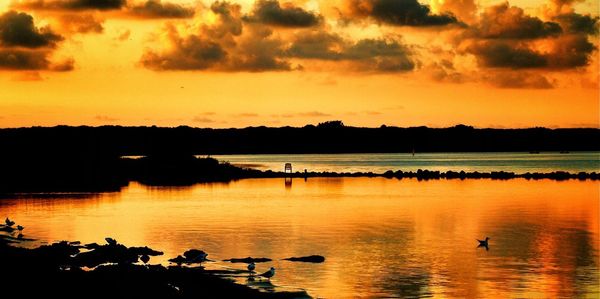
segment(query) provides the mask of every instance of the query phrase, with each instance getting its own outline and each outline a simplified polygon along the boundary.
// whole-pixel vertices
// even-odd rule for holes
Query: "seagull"
[[[489,251],[489,245],[488,240],[491,238],[487,237],[484,239],[486,240],[482,240],[476,239],[479,243],[478,248],[481,247],[485,247],[487,251],[488,249]]]
[[[252,262],[251,263],[247,265],[247,267],[248,271],[253,272],[254,272],[255,268],[255,264],[256,263]]]
[[[144,264],[147,264],[150,259],[151,258],[147,255],[145,254],[141,256],[140,259]]]
[[[19,225],[17,225],[17,230],[21,231],[25,228],[23,226]]]
[[[16,222],[12,221],[7,217],[5,220],[6,226],[12,227],[15,223]]]
[[[270,280],[270,278],[274,276],[275,274],[275,268],[273,267],[271,267],[269,271],[267,271],[264,273],[260,274],[260,276],[264,277]]]

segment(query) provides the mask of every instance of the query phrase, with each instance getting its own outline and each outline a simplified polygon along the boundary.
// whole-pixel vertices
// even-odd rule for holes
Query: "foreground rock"
[[[222,260],[225,261],[233,263],[258,263],[269,262],[273,260],[269,258],[257,258],[248,257],[244,258],[234,258]]]
[[[235,283],[231,280],[217,276],[201,268],[183,267],[164,267],[160,265],[145,265],[134,264],[140,255],[157,255],[162,253],[146,247],[127,247],[111,239],[106,245],[90,244],[83,246],[78,243],[65,241],[32,249],[11,246],[5,236],[0,236],[0,263],[3,273],[10,275],[10,287],[21,298],[84,298],[88,297],[103,298],[310,298],[305,292],[282,292],[268,293]],[[84,271],[81,266],[95,266],[94,270]]]
[[[293,257],[282,259],[284,260],[296,262],[300,262],[317,263],[322,263],[325,261],[325,257],[318,255],[310,255],[312,256],[298,257]]]

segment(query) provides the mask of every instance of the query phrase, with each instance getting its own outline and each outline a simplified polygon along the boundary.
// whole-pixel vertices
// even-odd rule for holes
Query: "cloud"
[[[20,9],[45,10],[86,10],[90,9],[101,10],[111,10],[120,9],[126,5],[126,0],[25,0],[14,4],[11,6]]]
[[[364,39],[354,42],[345,40],[338,35],[321,30],[318,31],[299,33],[286,51],[286,55],[297,58],[306,59],[335,60],[340,60],[353,61],[357,67],[361,70],[388,72],[409,71],[415,69],[415,63],[411,57],[412,51],[397,38],[388,38]]]
[[[0,45],[7,47],[24,47],[29,48],[54,47],[56,43],[64,39],[59,35],[54,33],[49,27],[37,28],[34,24],[33,17],[26,13],[21,13],[14,11],[8,11],[0,16]]]
[[[120,119],[104,115],[97,115],[93,118],[96,120],[104,122],[112,122],[117,121]]]
[[[496,73],[485,75],[482,80],[496,87],[501,88],[508,88],[519,89],[523,88],[532,89],[549,89],[554,87],[554,84],[544,76],[540,74],[536,73],[528,72],[496,72]]]
[[[94,15],[90,14],[67,14],[58,16],[58,20],[62,31],[66,32],[75,33],[102,33],[104,30],[102,23],[102,21],[97,19]]]
[[[311,27],[320,24],[322,20],[322,16],[312,12],[307,11],[290,3],[287,3],[281,6],[278,0],[258,0],[254,5],[252,13],[244,17],[244,20],[251,22],[258,22],[274,26],[289,27]]]
[[[328,117],[333,115],[326,113],[325,113],[318,111],[311,111],[307,112],[297,113],[296,116],[307,117]]]
[[[597,50],[596,46],[589,41],[586,35],[567,35],[557,38],[552,45],[552,49],[547,53],[548,66],[555,68],[571,68],[587,66],[591,61],[593,52]]]
[[[144,4],[133,5],[128,7],[129,13],[135,16],[142,18],[189,18],[193,17],[195,13],[194,8],[178,4],[170,3],[163,3],[159,0],[147,0]]]
[[[205,117],[197,116],[192,119],[193,122],[204,123],[213,123],[216,122],[212,119]]]
[[[569,13],[565,14],[561,14],[553,17],[554,20],[561,24],[561,27],[568,33],[581,33],[591,35],[598,35],[599,31],[599,22],[600,18],[597,16],[593,17],[589,15],[583,15],[575,13]]]
[[[152,51],[148,51],[144,53],[140,61],[144,67],[155,70],[206,70],[226,60],[227,52],[216,42],[199,35],[192,35],[181,37],[172,25],[168,27],[168,39],[172,49],[159,53]]]
[[[477,13],[478,7],[474,0],[432,0],[431,5],[434,10],[442,13],[451,14],[457,17],[461,21],[469,24],[474,23],[477,19]]]
[[[130,30],[126,30],[122,32],[117,35],[116,40],[121,41],[125,41],[129,39],[131,35],[131,31]]]
[[[454,15],[446,13],[438,14],[432,14],[429,6],[421,4],[416,0],[346,0],[343,7],[340,9],[343,21],[351,22],[357,19],[363,19],[370,18],[380,23],[396,26],[438,26],[458,23],[457,19]]]
[[[502,68],[512,68],[516,69],[523,68],[538,68],[548,66],[548,62],[547,57],[523,45],[515,45],[500,41],[480,41],[474,43],[467,48],[467,52],[475,55],[480,65],[485,67]]]
[[[37,81],[43,81],[43,77],[41,75],[38,71],[27,71],[23,72],[19,72],[17,76],[12,79],[15,81],[24,81],[28,82]]]
[[[258,117],[259,115],[255,113],[240,113],[235,116],[239,117]]]
[[[47,70],[51,68],[51,64],[48,58],[50,51],[46,50],[35,50],[13,49],[0,49],[0,69],[7,70]]]
[[[142,66],[158,71],[171,70],[209,70],[231,72],[238,72],[287,71],[292,70],[291,64],[282,56],[284,42],[274,35],[272,30],[260,24],[253,24],[245,28],[245,34],[242,34],[241,7],[225,2],[215,2],[211,7],[211,11],[216,17],[215,21],[201,26],[197,33],[185,34],[180,33],[173,25],[168,25],[166,31],[168,38],[168,49],[162,51],[148,50],[142,57],[140,61]]]
[[[560,24],[553,22],[545,22],[538,18],[526,15],[521,7],[509,6],[508,1],[501,4],[489,7],[481,14],[479,23],[471,28],[470,34],[472,34],[479,38],[496,39],[502,38],[515,39],[530,39],[541,38],[559,35],[562,31]]]

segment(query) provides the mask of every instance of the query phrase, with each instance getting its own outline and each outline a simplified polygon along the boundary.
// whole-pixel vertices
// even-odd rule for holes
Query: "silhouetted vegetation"
[[[600,129],[477,129],[463,125],[442,129],[433,129],[424,127],[402,128],[383,126],[379,128],[361,128],[344,126],[341,121],[330,121],[318,125],[299,128],[285,127],[279,128],[253,127],[242,129],[201,129],[186,127],[171,128],[106,126],[102,127],[69,127],[0,129],[0,193],[48,191],[118,191],[130,181],[137,181],[149,185],[189,185],[201,182],[227,181],[244,178],[342,176],[375,176],[428,179],[441,178],[494,178],[499,179],[519,177],[530,179],[548,178],[553,179],[598,179],[595,173],[572,174],[561,172],[546,174],[515,174],[502,172],[482,173],[434,172],[422,171],[414,173],[398,171],[384,174],[362,173],[299,173],[289,174],[240,168],[209,158],[196,158],[192,155],[259,153],[315,153],[378,152],[471,151],[563,151],[600,150]],[[121,156],[144,156],[139,159],[125,159]]]
[[[302,128],[290,127],[271,128],[265,127],[251,127],[240,129],[204,129],[181,126],[176,128],[107,126],[99,127],[69,127],[65,126],[6,129],[0,129],[0,150],[3,155],[25,151],[38,154],[76,153],[86,157],[94,153],[111,154],[123,156],[131,155],[150,156],[176,153],[180,155],[192,154],[201,155],[229,154],[286,153],[358,153],[413,152],[442,152],[557,151],[600,151],[600,129],[554,129],[540,128],[518,129],[476,129],[470,126],[460,125],[449,128],[435,128],[419,127],[403,128],[388,126],[377,128],[365,128],[345,126],[341,121],[331,121],[317,125],[308,125]]]

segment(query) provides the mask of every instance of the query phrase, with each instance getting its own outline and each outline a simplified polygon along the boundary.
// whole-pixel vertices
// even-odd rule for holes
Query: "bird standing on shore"
[[[21,231],[25,228],[23,226],[19,225],[17,225],[17,230]]]
[[[5,220],[5,222],[6,226],[11,227],[15,224],[15,222],[10,220],[8,217]]]
[[[270,278],[274,276],[275,274],[275,268],[273,267],[271,267],[269,271],[263,272],[265,273],[260,274],[260,276],[264,277],[270,280]]]
[[[247,267],[248,271],[253,272],[254,272],[255,268],[255,264],[256,263],[252,262],[248,264]]]

